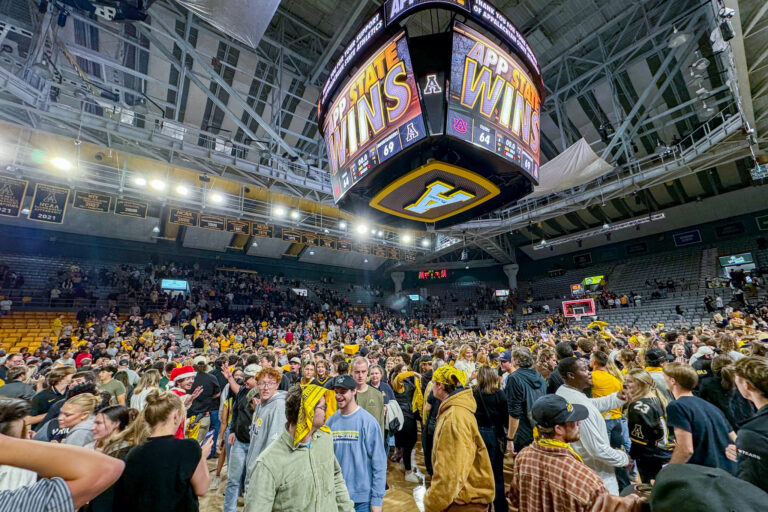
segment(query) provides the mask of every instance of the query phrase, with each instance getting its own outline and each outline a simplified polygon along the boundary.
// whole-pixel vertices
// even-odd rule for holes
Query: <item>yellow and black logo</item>
[[[379,192],[370,202],[370,206],[387,213],[415,221],[436,222],[469,210],[499,195],[499,188],[481,175],[457,166],[438,161],[433,161],[399,178]]]

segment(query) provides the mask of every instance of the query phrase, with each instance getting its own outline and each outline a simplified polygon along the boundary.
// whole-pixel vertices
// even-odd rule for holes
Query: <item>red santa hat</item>
[[[196,372],[192,366],[182,366],[176,368],[172,370],[170,377],[171,381],[176,382],[177,380],[196,376]]]

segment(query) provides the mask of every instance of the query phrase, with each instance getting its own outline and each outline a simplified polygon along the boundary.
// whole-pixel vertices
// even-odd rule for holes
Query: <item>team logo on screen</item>
[[[465,191],[457,189],[453,186],[440,181],[435,181],[427,186],[425,192],[416,203],[406,206],[405,209],[409,211],[422,214],[434,208],[448,205],[473,199],[475,196]]]
[[[442,90],[439,85],[437,81],[437,74],[430,74],[426,76],[427,82],[424,88],[423,95],[429,95],[438,94],[442,92]]]
[[[468,124],[466,120],[456,117],[454,117],[452,121],[453,127],[458,133],[465,134],[468,132]]]
[[[370,206],[390,214],[415,221],[436,222],[453,216],[475,207],[499,195],[500,191],[496,185],[481,175],[457,166],[438,161],[433,161],[404,175],[380,191],[370,202]]]

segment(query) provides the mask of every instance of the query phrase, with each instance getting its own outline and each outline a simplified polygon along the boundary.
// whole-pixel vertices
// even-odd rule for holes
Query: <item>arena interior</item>
[[[506,512],[765,510],[768,499],[768,136],[768,2],[753,0],[0,0],[0,511],[327,512],[485,511]]]

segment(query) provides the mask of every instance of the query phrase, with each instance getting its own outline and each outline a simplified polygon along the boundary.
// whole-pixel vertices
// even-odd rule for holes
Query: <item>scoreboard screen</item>
[[[377,166],[425,137],[425,129],[419,97],[408,48],[405,32],[401,31],[372,54],[345,83],[329,108],[322,127],[329,160],[332,190],[336,203],[361,179]]]
[[[446,134],[481,147],[502,157],[517,165],[534,180],[538,183],[540,135],[540,95],[529,73],[519,61],[486,37],[458,22],[454,26],[453,47],[450,74],[451,78],[447,112]]]
[[[446,279],[448,276],[447,270],[443,269],[439,270],[433,270],[419,271],[418,276],[418,280],[435,280]]]

